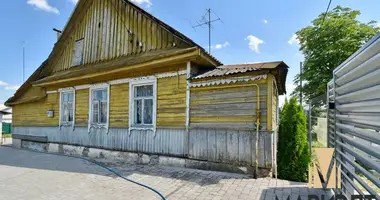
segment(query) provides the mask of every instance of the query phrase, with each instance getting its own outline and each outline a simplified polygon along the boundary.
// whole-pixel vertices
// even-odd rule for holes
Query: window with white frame
[[[73,91],[70,91],[66,92],[61,92],[61,98],[60,113],[61,125],[70,125],[73,123],[74,117],[74,93]]]
[[[130,113],[130,126],[137,128],[154,128],[156,120],[156,93],[155,89],[156,85],[155,81],[142,81],[135,83],[131,83],[130,94],[130,104],[131,108]]]
[[[91,89],[91,112],[90,114],[91,118],[91,124],[96,125],[107,125],[108,119],[108,92],[108,88],[99,88],[95,89]]]

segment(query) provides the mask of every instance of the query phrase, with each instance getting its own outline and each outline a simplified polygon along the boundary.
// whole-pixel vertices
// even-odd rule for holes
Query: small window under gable
[[[73,66],[75,66],[83,64],[83,59],[84,43],[84,39],[81,39],[76,41],[75,46],[73,61]]]

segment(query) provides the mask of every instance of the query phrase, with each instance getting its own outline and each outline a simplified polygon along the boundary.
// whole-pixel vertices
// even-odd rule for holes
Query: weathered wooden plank
[[[238,162],[239,158],[239,138],[238,131],[227,131],[227,160],[232,163],[234,163]]]
[[[216,161],[221,162],[225,162],[225,161],[227,158],[227,131],[222,129],[216,129]]]
[[[243,123],[241,122],[228,123],[224,122],[219,122],[211,123],[201,122],[197,123],[193,122],[190,122],[190,127],[193,128],[220,128],[233,129],[237,130],[238,129],[256,129],[256,125],[252,122]],[[261,127],[265,127],[267,123],[263,123],[259,126]],[[262,130],[261,128],[260,130]]]
[[[216,130],[214,129],[210,129],[208,130],[207,131],[207,160],[214,161],[218,160],[217,159],[216,152],[217,152],[216,139]]]
[[[213,110],[225,110],[229,111],[234,110],[248,109],[254,111],[254,113],[257,107],[257,103],[233,103],[227,104],[227,103],[225,104],[207,104],[199,105],[201,104],[195,105],[191,105],[191,109],[195,109],[208,110],[212,111]],[[261,105],[261,108],[265,108],[264,103],[262,107]]]

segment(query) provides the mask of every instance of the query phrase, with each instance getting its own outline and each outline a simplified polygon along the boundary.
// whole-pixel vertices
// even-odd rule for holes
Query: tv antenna
[[[219,21],[223,22],[219,16],[210,8],[209,7],[206,11],[206,12],[202,18],[198,23],[197,21],[197,25],[191,27],[195,28],[194,29],[198,27],[208,26],[209,32],[209,52],[211,55],[211,31],[212,23]],[[211,16],[212,13],[216,18],[212,19]]]

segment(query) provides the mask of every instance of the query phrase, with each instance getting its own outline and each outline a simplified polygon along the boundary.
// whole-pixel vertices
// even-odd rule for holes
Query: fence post
[[[309,103],[309,110],[308,114],[309,124],[308,130],[310,131],[308,131],[309,137],[309,142],[310,154],[312,151],[312,116],[311,118],[312,114],[312,109],[310,101]]]

